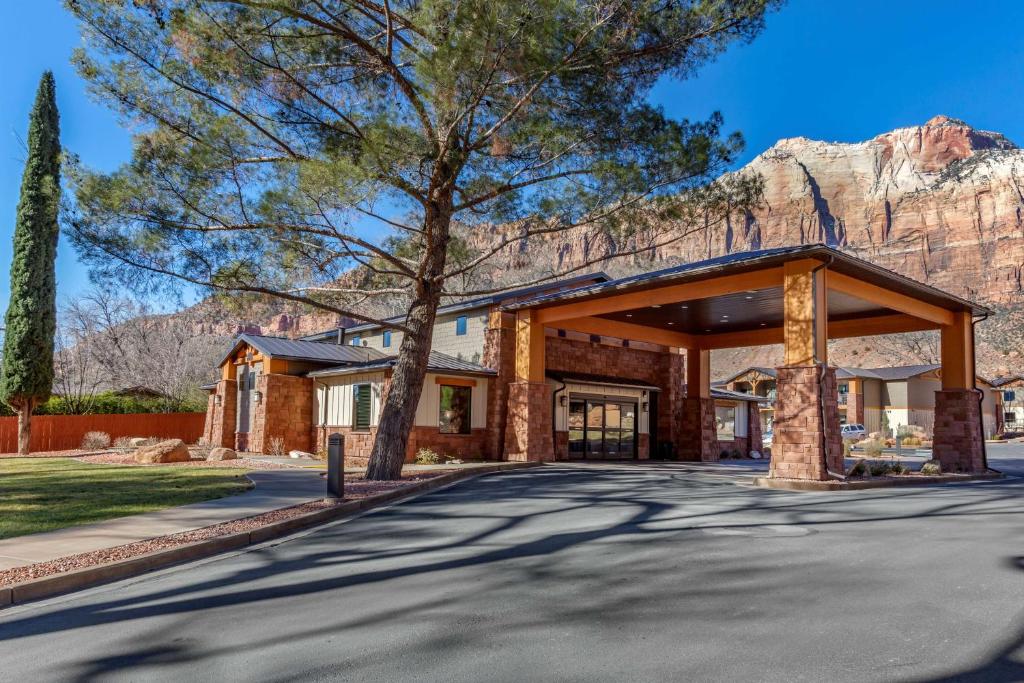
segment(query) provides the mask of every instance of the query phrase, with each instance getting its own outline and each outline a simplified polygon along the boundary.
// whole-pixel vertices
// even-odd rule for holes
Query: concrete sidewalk
[[[0,570],[51,560],[61,557],[107,548],[230,521],[321,498],[326,495],[326,483],[317,471],[296,469],[292,470],[266,470],[249,472],[247,476],[254,482],[256,488],[241,494],[97,523],[7,539],[0,541]]]

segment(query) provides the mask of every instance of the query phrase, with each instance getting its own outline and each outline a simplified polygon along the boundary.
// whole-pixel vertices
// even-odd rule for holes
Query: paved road
[[[676,464],[643,466],[565,466],[487,476],[345,523],[327,526],[288,541],[37,604],[0,611],[0,647],[3,680],[192,680],[527,681],[766,680],[770,681],[1023,680],[1024,671],[1024,478],[932,488],[836,493],[797,493],[738,487],[733,473]],[[991,447],[992,465],[1024,476],[1024,447]]]

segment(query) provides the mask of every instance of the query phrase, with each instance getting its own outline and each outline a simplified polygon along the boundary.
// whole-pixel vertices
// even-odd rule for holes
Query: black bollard
[[[327,460],[327,477],[328,493],[339,498],[344,497],[344,440],[342,434],[334,433],[328,437]]]

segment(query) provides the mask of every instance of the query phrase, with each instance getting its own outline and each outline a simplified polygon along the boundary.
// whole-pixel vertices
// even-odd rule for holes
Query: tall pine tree
[[[59,118],[55,98],[55,85],[52,73],[47,71],[42,76],[30,118],[28,137],[28,156],[23,176],[14,232],[13,255],[10,272],[10,299],[5,318],[6,325],[2,364],[0,368],[0,398],[18,413],[18,453],[28,454],[30,446],[30,421],[33,408],[50,396],[53,380],[53,350],[56,319],[55,291],[56,287],[55,264],[58,235],[58,211],[60,195],[60,161]]]

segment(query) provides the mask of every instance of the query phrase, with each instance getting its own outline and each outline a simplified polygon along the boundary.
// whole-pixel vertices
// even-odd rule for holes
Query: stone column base
[[[984,459],[984,448],[981,421],[981,407],[978,393],[968,389],[960,390],[942,390],[936,392],[934,433],[933,438],[933,458],[939,461],[943,472],[962,473],[980,473],[986,471]]]
[[[682,414],[678,444],[678,451],[680,460],[712,462],[720,460],[717,444],[714,401],[709,398],[692,398],[688,397],[681,400]]]
[[[809,366],[781,367],[777,369],[777,401],[773,426],[773,437],[770,476],[774,478],[801,479],[824,481],[830,478],[829,471],[842,475],[845,469],[838,411],[838,388],[834,368],[817,365]],[[822,420],[821,405],[824,404],[824,424]]]
[[[545,382],[514,382],[509,384],[507,420],[505,435],[505,459],[511,461],[551,461],[555,459],[552,424],[551,387]]]

